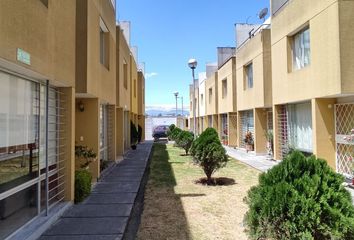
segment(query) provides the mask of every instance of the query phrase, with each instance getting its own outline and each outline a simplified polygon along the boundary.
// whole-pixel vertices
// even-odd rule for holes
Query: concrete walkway
[[[263,156],[258,156],[253,153],[246,153],[246,151],[229,147],[228,146],[224,146],[229,156],[238,160],[246,164],[263,172],[264,172],[271,168],[279,163],[279,161],[269,160],[266,159],[266,156],[262,155]]]
[[[118,164],[112,167],[109,171],[96,185],[93,190],[91,195],[82,203],[74,206],[70,209],[48,230],[41,236],[40,240],[65,240],[72,239],[77,240],[81,239],[90,240],[105,240],[122,239],[128,223],[139,188],[145,172],[152,147],[152,142],[146,142],[142,144],[139,144],[136,151],[129,151],[122,161]]]

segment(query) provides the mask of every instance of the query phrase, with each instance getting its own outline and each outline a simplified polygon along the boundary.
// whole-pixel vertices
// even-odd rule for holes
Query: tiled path
[[[236,149],[226,146],[224,146],[229,156],[238,160],[246,164],[263,172],[266,171],[279,163],[279,161],[275,161],[269,160],[266,159],[266,156],[256,156],[255,154],[251,153],[246,153],[245,151]]]
[[[105,240],[122,239],[124,233],[131,214],[135,199],[139,190],[140,184],[144,174],[148,161],[152,146],[152,141],[138,145],[137,151],[129,151],[122,161],[111,169],[96,185],[93,190],[91,195],[81,204],[75,205],[70,209],[48,230],[41,236],[40,240],[66,240],[70,239],[77,240],[81,239],[90,240]]]

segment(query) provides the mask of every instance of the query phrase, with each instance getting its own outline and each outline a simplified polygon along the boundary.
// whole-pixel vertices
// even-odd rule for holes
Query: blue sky
[[[264,7],[269,7],[269,0],[154,0],[117,0],[118,20],[131,22],[131,44],[138,46],[138,54],[139,62],[146,62],[146,106],[174,106],[175,102],[173,92],[178,91],[184,98],[184,104],[188,106],[189,98],[189,86],[192,82],[191,71],[186,64],[190,58],[196,58],[198,62],[196,73],[205,71],[205,63],[216,62],[216,47],[235,46],[235,38],[234,23],[241,23],[261,23],[256,14]]]

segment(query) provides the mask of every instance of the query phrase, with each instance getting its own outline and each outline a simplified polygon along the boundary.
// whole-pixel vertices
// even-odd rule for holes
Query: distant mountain
[[[175,116],[176,112],[175,107],[168,105],[164,105],[166,106],[146,106],[145,110],[145,114],[151,116]],[[189,115],[189,106],[185,106],[183,109],[183,114],[185,115]],[[177,109],[177,114],[180,115],[182,114],[182,109],[180,108]]]

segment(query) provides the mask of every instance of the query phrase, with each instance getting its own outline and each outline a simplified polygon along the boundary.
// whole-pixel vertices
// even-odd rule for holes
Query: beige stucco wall
[[[116,104],[116,26],[115,13],[109,1],[92,0],[92,1],[77,0],[77,7],[82,11],[77,11],[77,39],[76,44],[78,48],[76,52],[80,58],[77,58],[77,93],[82,93],[99,98],[106,103],[112,104]],[[109,43],[109,61],[107,67],[100,63],[100,17],[101,17],[109,31],[108,35]]]
[[[131,98],[131,112],[135,113],[133,114],[138,114],[138,77],[137,64],[134,58],[131,54],[130,59],[131,65],[131,74],[130,72],[131,80],[131,94],[130,92]]]
[[[117,106],[118,106],[126,110],[131,110],[131,101],[130,97],[131,91],[130,62],[130,49],[128,44],[124,36],[122,31],[119,26],[116,27],[117,41],[117,50],[116,48],[117,56],[117,61],[116,65],[117,73],[116,77],[117,93],[116,98],[117,96]],[[127,85],[125,89],[124,82],[124,61],[127,65]]]
[[[49,80],[52,85],[61,86],[74,86],[75,82],[75,12],[76,10],[75,1],[70,0],[54,1],[49,1],[48,9],[41,1],[31,1],[21,0],[17,1],[9,0],[1,0],[0,5],[0,57],[6,60],[31,70],[42,75]],[[31,62],[31,66],[17,61],[17,48],[22,49],[30,54]]]
[[[340,48],[340,57],[342,88],[342,93],[346,94],[351,93],[349,94],[354,94],[354,82],[353,78],[354,74],[354,31],[353,33],[354,25],[354,1],[345,1],[341,0],[343,1],[339,1],[339,26]]]
[[[334,0],[314,0],[310,1],[304,0],[293,0],[272,19],[272,29],[271,33],[272,51],[272,67],[273,89],[273,104],[279,104],[289,102],[300,101],[313,98],[333,95],[341,93],[341,76],[339,42],[339,35],[338,1]],[[310,47],[311,51],[310,56],[310,65],[302,69],[294,71],[290,68],[292,64],[290,49],[290,44],[288,38],[307,25],[309,25],[310,33]]]
[[[90,98],[88,99],[76,99],[76,106],[80,101],[84,104],[85,108],[84,112],[79,111],[77,107],[75,113],[75,142],[79,145],[86,146],[92,149],[97,155],[97,159],[100,159],[99,146],[99,132],[100,134],[99,126],[100,118],[99,120],[100,114],[100,106],[99,99],[95,98]],[[96,181],[100,174],[99,162],[101,162],[97,160],[89,165],[89,169],[92,174],[93,181]]]
[[[250,40],[237,51],[236,73],[237,77],[237,109],[240,111],[256,108],[269,107],[272,105],[272,90],[271,67],[271,60],[270,29],[265,29]],[[253,88],[247,88],[245,67],[252,62],[253,65]]]
[[[218,81],[218,113],[223,114],[221,113],[234,112],[236,111],[237,102],[236,95],[236,58],[232,57],[219,69],[217,73],[218,75],[217,79]],[[227,96],[223,99],[222,92],[222,81],[225,80],[226,78],[227,84]]]
[[[205,114],[208,115],[213,115],[218,113],[218,83],[217,78],[218,80],[217,73],[216,71],[215,73],[205,80],[205,95],[206,93],[205,99],[206,107]],[[210,87],[212,90],[212,98],[210,102],[209,91]]]
[[[202,116],[200,117],[205,116],[206,108],[206,83],[205,85],[206,80],[204,79],[203,78],[201,82],[200,80],[199,87],[199,105],[198,107],[199,111],[199,115]]]
[[[145,115],[145,78],[143,72],[139,71],[138,74],[138,84],[137,88],[138,94],[138,114],[141,115]]]
[[[312,115],[313,137],[313,151],[316,156],[320,158],[325,159],[330,166],[334,169],[336,169],[335,153],[336,149],[335,142],[335,123],[334,104],[336,103],[336,99],[312,99]]]

